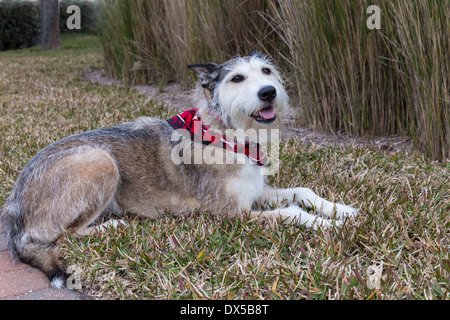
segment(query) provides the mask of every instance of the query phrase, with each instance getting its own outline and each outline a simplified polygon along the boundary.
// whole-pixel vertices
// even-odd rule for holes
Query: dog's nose
[[[271,86],[266,86],[262,88],[261,88],[258,93],[259,98],[264,101],[271,102],[276,96],[276,91],[275,87]]]

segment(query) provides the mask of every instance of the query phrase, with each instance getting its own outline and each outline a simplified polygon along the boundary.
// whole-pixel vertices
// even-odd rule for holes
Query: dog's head
[[[281,123],[288,110],[288,97],[283,85],[282,79],[278,70],[269,58],[258,52],[253,52],[250,56],[234,58],[220,65],[212,63],[190,65],[188,66],[199,74],[199,88],[207,102],[204,107],[200,107],[200,111],[203,115],[209,112],[220,119],[227,128],[242,129],[269,129],[278,127]]]

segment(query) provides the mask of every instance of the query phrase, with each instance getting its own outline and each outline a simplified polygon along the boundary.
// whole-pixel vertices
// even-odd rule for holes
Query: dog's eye
[[[243,81],[244,79],[244,77],[240,75],[238,75],[234,76],[231,80],[231,82],[238,83]]]
[[[271,74],[271,70],[268,68],[263,68],[262,71],[264,74],[269,75]]]

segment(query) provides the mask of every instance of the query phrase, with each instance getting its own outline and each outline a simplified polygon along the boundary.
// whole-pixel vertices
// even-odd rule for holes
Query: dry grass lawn
[[[341,227],[314,231],[302,226],[274,224],[242,218],[232,220],[194,211],[189,219],[165,217],[156,221],[127,216],[129,226],[110,229],[107,233],[74,239],[69,236],[64,237],[62,254],[67,265],[77,265],[82,272],[82,289],[93,297],[103,299],[399,299],[449,299],[450,259],[449,255],[450,199],[450,163],[431,163],[419,154],[392,154],[367,148],[305,146],[293,138],[281,144],[282,163],[279,174],[269,178],[269,183],[277,187],[310,187],[323,197],[360,207],[360,216]],[[101,67],[102,63],[93,36],[64,36],[61,52],[43,52],[36,48],[0,53],[0,207],[2,206],[22,168],[38,150],[67,135],[132,120],[142,115],[167,117],[174,112],[154,103],[135,91],[125,88],[94,84],[80,78],[83,71]],[[381,267],[381,277],[378,285],[370,286],[371,267]]]

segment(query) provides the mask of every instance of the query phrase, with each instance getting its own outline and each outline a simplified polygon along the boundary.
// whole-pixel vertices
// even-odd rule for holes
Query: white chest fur
[[[235,176],[228,181],[227,188],[229,194],[233,194],[238,199],[239,207],[243,210],[250,210],[253,202],[263,193],[264,189],[264,177],[261,172],[261,168],[255,165],[246,164],[242,166],[238,176]]]

